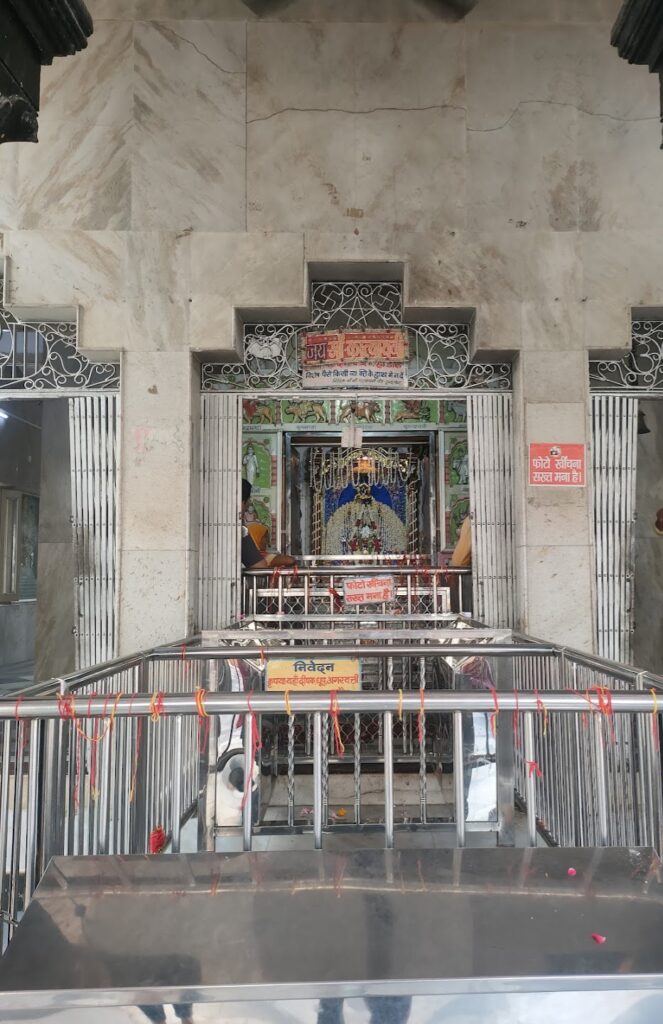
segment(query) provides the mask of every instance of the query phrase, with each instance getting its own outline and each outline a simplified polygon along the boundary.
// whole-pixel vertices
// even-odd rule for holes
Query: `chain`
[[[288,823],[291,828],[294,824],[295,812],[295,753],[294,749],[295,735],[295,716],[291,714],[288,718],[288,734],[287,767],[288,777],[287,781],[288,795]]]

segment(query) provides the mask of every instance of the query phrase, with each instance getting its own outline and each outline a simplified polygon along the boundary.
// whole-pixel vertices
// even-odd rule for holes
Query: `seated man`
[[[277,553],[272,555],[262,553],[250,533],[247,527],[242,523],[241,559],[243,567],[247,569],[257,569],[283,567],[291,567],[295,565],[295,558]],[[242,518],[252,494],[252,486],[246,479],[242,479]]]

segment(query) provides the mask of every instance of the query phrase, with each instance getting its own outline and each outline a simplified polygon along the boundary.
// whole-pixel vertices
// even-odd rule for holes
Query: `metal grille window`
[[[76,340],[76,325],[71,323],[23,323],[0,307],[0,392],[47,392],[114,391],[119,387],[119,365],[89,362],[78,350]]]

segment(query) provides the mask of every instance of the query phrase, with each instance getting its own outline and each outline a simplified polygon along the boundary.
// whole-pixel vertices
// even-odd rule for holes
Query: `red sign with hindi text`
[[[570,486],[583,487],[586,483],[586,457],[584,444],[529,443],[529,486]]]

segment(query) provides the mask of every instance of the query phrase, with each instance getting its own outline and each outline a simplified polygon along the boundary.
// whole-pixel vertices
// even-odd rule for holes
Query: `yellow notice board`
[[[318,691],[344,691],[360,689],[360,659],[320,658],[312,659],[276,659],[268,661],[266,673],[266,689],[274,691]]]

